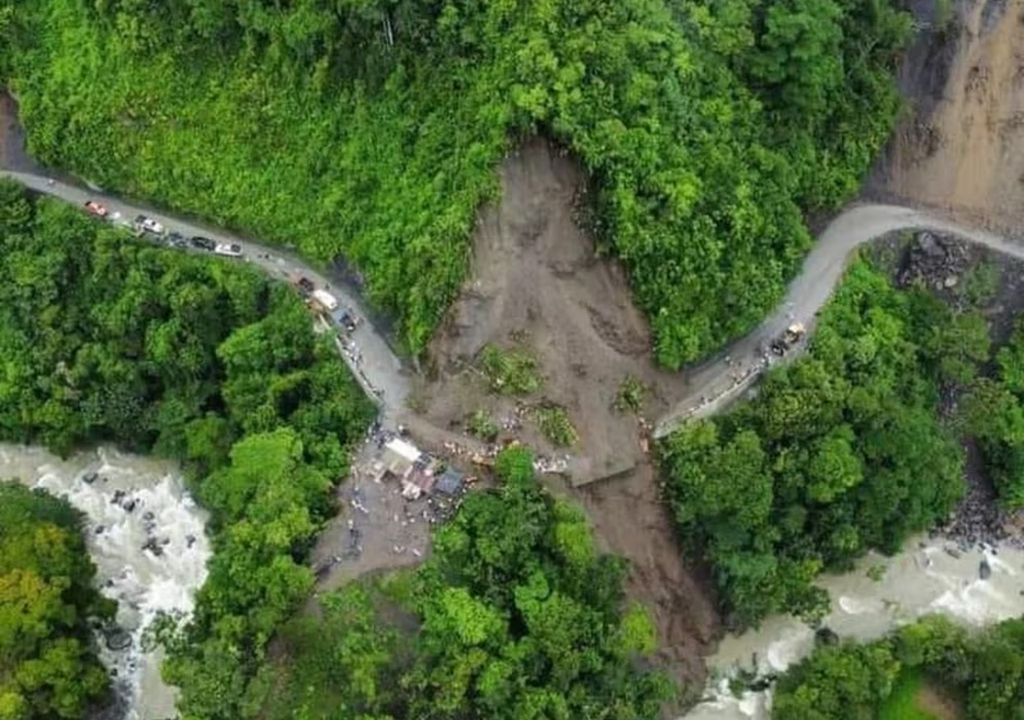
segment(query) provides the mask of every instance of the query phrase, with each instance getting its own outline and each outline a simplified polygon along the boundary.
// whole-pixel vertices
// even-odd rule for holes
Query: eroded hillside
[[[910,51],[899,80],[909,107],[877,169],[871,190],[909,202],[948,210],[961,220],[1017,234],[1024,225],[1024,0],[965,0],[951,10],[948,19],[930,6],[918,13],[919,21],[926,28]]]

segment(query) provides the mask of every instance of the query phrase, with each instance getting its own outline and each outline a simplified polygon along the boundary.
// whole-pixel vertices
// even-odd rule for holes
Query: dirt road
[[[826,303],[841,277],[853,250],[863,244],[890,232],[905,229],[924,229],[951,234],[1017,258],[1024,258],[1024,246],[989,232],[969,228],[945,219],[935,213],[890,205],[862,205],[851,207],[833,220],[821,234],[805,261],[800,274],[791,283],[783,302],[759,327],[727,348],[719,357],[687,372],[688,391],[656,425],[655,437],[663,437],[687,418],[708,415],[721,409],[748,387],[765,367],[765,351],[772,340],[781,336],[792,322],[802,322],[809,331],[813,330],[818,310]]]

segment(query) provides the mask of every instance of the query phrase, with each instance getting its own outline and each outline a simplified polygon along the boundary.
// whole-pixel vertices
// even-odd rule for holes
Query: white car
[[[138,229],[160,235],[164,233],[165,229],[162,224],[153,219],[143,215],[140,215],[136,217],[134,225]]]
[[[217,243],[215,247],[214,252],[219,255],[231,257],[242,257],[242,249],[240,245],[235,243]]]

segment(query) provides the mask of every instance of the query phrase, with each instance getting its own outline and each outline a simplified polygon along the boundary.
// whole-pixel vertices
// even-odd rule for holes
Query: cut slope
[[[1024,0],[969,0],[960,4],[948,29],[924,34],[910,53],[901,75],[903,90],[914,110],[899,126],[875,174],[872,190],[908,200],[914,204],[946,208],[962,220],[1000,230],[1019,231],[1024,223]]]

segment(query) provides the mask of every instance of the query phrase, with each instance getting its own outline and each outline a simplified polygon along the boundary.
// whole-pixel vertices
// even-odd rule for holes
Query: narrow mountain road
[[[1024,260],[1024,246],[997,235],[953,223],[933,213],[899,206],[870,204],[853,206],[834,219],[822,232],[804,262],[801,272],[792,282],[783,301],[762,324],[705,363],[686,370],[688,390],[656,424],[654,435],[662,438],[688,419],[710,415],[724,408],[757,380],[761,372],[775,360],[767,348],[794,322],[802,323],[811,335],[818,311],[828,300],[842,276],[854,249],[889,232],[905,229],[923,229],[950,234]],[[353,307],[363,319],[369,316],[360,298],[343,287],[330,285],[325,275],[292,253],[132,204],[105,194],[90,191],[32,173],[0,171],[0,176],[10,178],[35,191],[56,197],[81,207],[89,199],[103,203],[118,222],[128,224],[140,213],[161,222],[169,232],[206,236],[218,242],[240,243],[246,261],[256,265],[272,276],[292,280],[305,275],[319,287],[328,287],[343,305]],[[410,387],[409,371],[390,348],[383,333],[366,320],[350,335],[358,352],[340,352],[364,388],[377,398],[382,410],[382,421],[392,425],[403,412]],[[805,339],[787,355],[787,360],[804,351]]]
[[[722,409],[749,387],[774,358],[768,351],[770,343],[781,336],[789,325],[796,322],[803,323],[810,335],[813,331],[818,311],[828,300],[841,278],[853,251],[861,245],[888,233],[905,229],[920,229],[950,234],[1017,258],[1024,258],[1024,246],[999,236],[953,223],[932,213],[899,206],[870,204],[853,206],[834,219],[820,235],[804,262],[801,272],[792,282],[781,305],[754,330],[731,345],[715,359],[687,371],[689,390],[656,425],[654,435],[660,438],[668,434],[686,419],[710,415]],[[804,350],[805,340],[786,357],[792,357]]]
[[[279,248],[263,245],[251,240],[129,203],[117,198],[30,173],[7,171],[0,171],[0,176],[13,180],[34,191],[55,197],[80,207],[89,199],[104,204],[113,223],[129,226],[137,215],[144,215],[161,223],[168,233],[177,232],[188,238],[199,235],[218,242],[239,244],[242,248],[243,260],[258,267],[272,277],[293,282],[300,276],[308,278],[319,288],[326,288],[338,299],[341,306],[353,308],[361,319],[366,320],[369,314],[361,299],[346,288],[330,282],[324,274],[298,257]],[[376,399],[381,408],[382,421],[392,422],[404,408],[410,385],[410,375],[400,359],[393,353],[383,334],[368,321],[363,321],[349,336],[352,346],[339,345],[339,353],[370,397]],[[202,253],[207,252],[189,248],[190,252]]]

